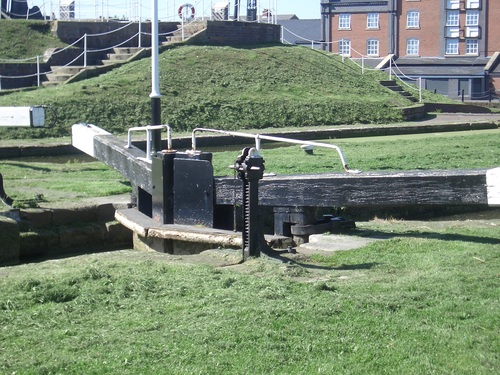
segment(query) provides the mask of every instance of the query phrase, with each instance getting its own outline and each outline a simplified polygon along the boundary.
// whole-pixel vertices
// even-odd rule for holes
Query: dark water
[[[82,154],[59,155],[53,156],[35,156],[16,158],[3,159],[1,160],[16,161],[26,163],[31,163],[29,162],[38,163],[52,163],[56,164],[79,163],[89,163],[98,161],[98,160],[88,155],[82,153]]]

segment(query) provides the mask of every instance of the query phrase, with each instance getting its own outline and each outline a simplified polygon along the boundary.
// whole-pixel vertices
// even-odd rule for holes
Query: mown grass
[[[351,168],[366,172],[370,171],[452,169],[465,169],[492,168],[500,165],[500,139],[498,130],[483,130],[485,131],[430,134],[326,140],[341,146]],[[97,197],[125,193],[130,191],[130,185],[120,174],[99,162],[79,162],[71,159],[65,163],[53,163],[50,158],[38,159],[0,160],[0,173],[2,173],[6,192],[20,203],[40,195],[49,203],[92,197]],[[334,150],[316,148],[313,155],[308,155],[298,146],[292,146],[275,148],[263,143],[262,154],[265,160],[266,172],[280,174],[296,174],[338,172],[343,171],[339,157]],[[214,172],[215,176],[232,176],[234,171],[227,166],[234,163],[240,152],[235,149],[231,151],[215,152],[213,158]]]
[[[386,74],[373,71],[362,76],[360,68],[348,61],[342,62],[338,56],[305,48],[279,45],[247,47],[184,46],[167,50],[160,54],[160,90],[162,94],[162,121],[171,125],[175,131],[184,131],[200,125],[228,129],[242,129],[274,127],[327,125],[361,123],[388,123],[402,120],[399,108],[412,105],[409,100],[381,86],[378,81],[388,78]],[[23,105],[48,105],[58,113],[56,119],[51,111],[47,111],[47,124],[52,125],[44,129],[1,129],[0,135],[4,138],[35,138],[68,136],[72,124],[83,122],[95,124],[115,134],[125,132],[129,127],[150,124],[151,61],[147,58],[139,61],[128,63],[101,76],[74,83],[0,96],[0,106]],[[434,93],[425,93],[426,100],[435,100]]]
[[[309,374],[313,373],[378,374],[494,374],[500,366],[499,276],[500,270],[499,251],[500,238],[498,228],[489,223],[478,226],[471,221],[465,226],[425,224],[429,227],[413,227],[407,222],[378,222],[361,225],[359,230],[396,235],[393,239],[374,243],[361,249],[285,264],[265,259],[251,260],[241,266],[220,268],[197,264],[183,264],[188,258],[175,260],[163,254],[128,251],[78,257],[0,269],[0,372],[31,374],[63,373],[68,374],[136,373],[203,374]]]
[[[70,159],[65,163],[55,162],[49,157],[42,161],[34,160],[0,160],[0,172],[4,177],[4,184],[7,194],[13,198],[18,206],[30,206],[45,202],[52,203],[68,201],[73,201],[84,198],[106,196],[126,193],[131,191],[130,183],[126,180],[120,174],[99,161],[81,162]]]
[[[500,165],[500,155],[497,151],[500,147],[500,132],[496,130],[477,132],[465,132],[395,136],[324,140],[325,143],[333,143],[341,147],[349,165],[353,169],[358,169],[362,171],[380,171],[450,169],[463,169],[490,168]],[[266,172],[280,174],[298,174],[336,172],[343,171],[342,164],[338,155],[335,150],[323,148],[315,148],[313,155],[308,155],[297,145],[276,148],[269,144],[262,144],[261,154],[265,160]],[[222,176],[232,175],[232,170],[227,167],[234,163],[238,152],[232,151],[214,153],[214,161],[215,175]]]
[[[68,44],[62,42],[51,33],[51,24],[45,21],[19,20],[11,21],[13,20],[0,19],[0,60],[5,59],[23,59],[36,58],[36,56],[42,56],[47,48],[63,47]],[[29,63],[36,63],[36,59],[32,59]]]

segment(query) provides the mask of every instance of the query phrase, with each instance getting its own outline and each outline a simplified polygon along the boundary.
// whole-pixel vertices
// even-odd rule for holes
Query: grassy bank
[[[499,302],[498,298],[500,265],[498,249],[500,240],[497,222],[438,223],[372,222],[360,227],[363,235],[389,233],[395,237],[357,250],[285,264],[263,259],[250,261],[240,266],[219,268],[197,264],[197,257],[172,258],[165,254],[127,251],[79,257],[0,269],[0,373],[40,374],[44,373],[87,374],[117,373],[222,374],[307,374],[314,373],[373,374],[378,373],[401,374],[494,374],[500,366]],[[226,263],[233,257],[221,254]]]
[[[162,121],[171,125],[175,131],[183,131],[200,125],[228,129],[239,129],[365,123],[389,123],[402,120],[399,108],[412,105],[409,100],[381,86],[378,81],[388,78],[385,73],[370,71],[363,75],[360,68],[347,60],[343,63],[341,57],[305,48],[279,45],[248,48],[202,46],[185,46],[167,50],[160,54],[160,90],[162,94]],[[57,112],[57,117],[47,110],[47,123],[52,126],[44,129],[0,129],[1,138],[68,136],[72,124],[82,122],[95,124],[115,134],[125,132],[130,126],[150,124],[151,60],[144,59],[121,66],[106,74],[79,82],[0,96],[0,106],[21,105],[48,105]],[[427,93],[426,99],[442,97]]]
[[[26,59],[33,58],[33,60],[26,62],[36,64],[36,56],[42,56],[48,48],[64,47],[68,44],[62,42],[51,33],[51,26],[50,22],[26,20],[14,20],[0,19],[0,59]]]

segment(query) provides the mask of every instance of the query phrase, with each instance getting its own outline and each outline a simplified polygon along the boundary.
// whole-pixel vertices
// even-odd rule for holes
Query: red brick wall
[[[339,20],[338,15],[332,15],[332,31],[331,40],[335,42],[341,39],[349,39],[351,42],[351,48],[355,50],[350,54],[354,58],[359,58],[361,54],[366,55],[367,51],[367,39],[379,39],[379,56],[386,56],[389,52],[388,20],[388,13],[379,13],[379,29],[367,29],[367,14],[357,14],[353,13],[351,16],[351,30],[338,30]],[[338,43],[333,43],[331,47],[331,52],[338,53]]]
[[[500,2],[497,0],[489,0],[488,13],[488,25],[486,37],[486,56],[492,56],[496,52],[500,52]],[[486,30],[483,30],[483,37],[484,35]]]
[[[398,55],[402,57],[406,56],[406,47],[407,39],[411,38],[415,38],[419,40],[419,57],[434,57],[439,56],[440,34],[442,25],[439,25],[439,20],[441,9],[441,3],[437,0],[427,0],[417,1],[399,0],[400,4],[399,23],[399,50]],[[420,28],[416,29],[407,29],[407,12],[411,10],[419,11]]]

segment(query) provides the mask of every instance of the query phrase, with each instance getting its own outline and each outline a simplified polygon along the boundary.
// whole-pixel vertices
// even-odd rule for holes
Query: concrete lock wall
[[[19,263],[20,257],[20,240],[19,229],[18,225],[16,221],[7,217],[0,215],[0,266],[13,265]]]
[[[133,36],[137,34],[139,30],[139,23],[133,23],[128,26],[124,27],[127,23],[125,22],[85,22],[63,21],[53,21],[51,30],[54,35],[65,43],[71,44],[77,41],[85,34],[90,35],[87,39],[87,47],[93,49],[104,48],[119,45],[122,47],[138,47],[138,38]],[[151,47],[151,22],[145,22],[140,24],[142,33],[141,42],[142,47]],[[178,22],[159,22],[159,34],[165,34],[175,31],[178,27]],[[77,46],[83,48],[83,41]],[[101,34],[97,37],[94,37],[95,34]],[[125,40],[129,40],[126,43],[122,44]]]
[[[228,21],[208,21],[206,31],[197,36],[192,39],[192,44],[205,44],[228,45],[242,45],[266,43],[276,43],[280,42],[281,26],[272,24],[255,23]]]
[[[122,208],[112,204],[101,204],[69,209],[31,209],[11,210],[0,216],[0,266],[12,265],[38,258],[65,255],[85,251],[98,251],[123,248],[130,248],[132,244],[132,232],[113,219],[116,208]]]

